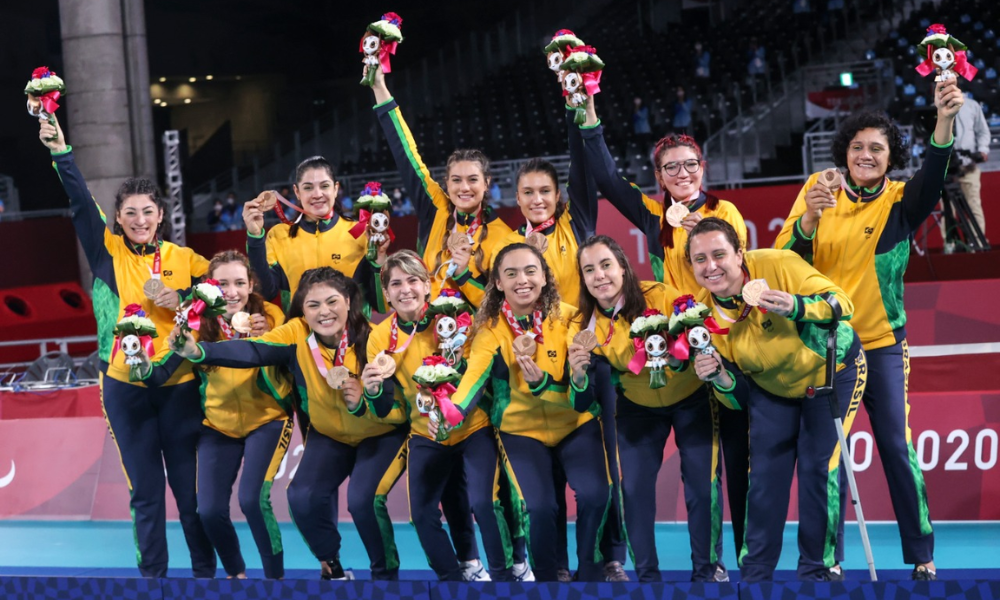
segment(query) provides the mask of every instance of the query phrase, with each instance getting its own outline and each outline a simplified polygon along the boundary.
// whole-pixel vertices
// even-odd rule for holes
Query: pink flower
[[[52,74],[51,70],[47,66],[42,66],[33,70],[32,75],[32,79],[39,79],[51,76]]]
[[[382,20],[385,20],[398,27],[402,24],[402,18],[397,14],[393,12],[390,12],[382,15]]]
[[[658,309],[652,308],[648,308],[643,312],[642,316],[644,317],[648,317],[660,315],[662,314]]]
[[[927,30],[927,35],[938,34],[947,35],[946,28],[941,24],[932,24]]]
[[[381,194],[381,182],[368,182],[365,186],[362,195],[376,196]]]

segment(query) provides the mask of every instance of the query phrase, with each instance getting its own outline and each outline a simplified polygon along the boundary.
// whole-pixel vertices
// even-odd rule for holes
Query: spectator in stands
[[[701,42],[695,42],[695,77],[700,80],[707,81],[710,77],[711,56],[709,52],[703,49]]]
[[[687,98],[685,90],[683,86],[678,86],[676,93],[677,98],[674,103],[672,124],[674,132],[678,134],[685,135],[689,134],[692,123],[692,100]]]
[[[657,143],[652,154],[656,180],[664,194],[663,202],[651,198],[618,175],[616,166],[605,141],[592,96],[588,101],[586,123],[580,127],[584,143],[587,170],[593,177],[599,190],[621,214],[644,233],[654,277],[685,294],[694,294],[702,288],[695,279],[685,252],[688,233],[702,218],[714,216],[726,221],[737,231],[742,247],[746,246],[746,225],[735,205],[702,190],[704,159],[700,148],[692,137],[670,133]],[[748,457],[747,418],[745,411],[721,410],[717,413],[727,480],[727,493],[732,515],[734,541],[738,557],[742,548],[746,506]],[[668,211],[688,212],[676,227],[666,216]],[[669,208],[678,205],[687,210]]]
[[[416,213],[410,198],[403,189],[396,187],[393,192],[393,210],[394,216],[409,216]]]
[[[341,187],[338,196],[338,200],[342,208],[345,212],[345,214],[353,215],[353,201],[349,194],[346,184]]]
[[[223,209],[228,215],[229,228],[236,229],[241,228],[234,222],[242,220],[238,218],[242,209],[238,206],[236,192],[228,192]]]
[[[491,204],[494,208],[499,207],[502,203],[502,198],[503,196],[501,188],[499,184],[496,180],[492,180],[489,191],[489,195]]]
[[[759,90],[759,85],[766,73],[765,48],[759,44],[757,38],[753,37],[750,42],[749,48],[747,52],[747,71],[748,75],[747,80],[748,84],[755,90]]]
[[[129,488],[137,562],[142,577],[167,577],[168,563],[166,524],[166,482],[174,492],[195,578],[215,578],[217,558],[197,512],[196,486],[197,468],[196,449],[203,417],[198,397],[199,384],[189,365],[181,366],[168,383],[154,390],[131,381],[125,353],[113,351],[115,326],[126,313],[133,314],[140,307],[155,326],[159,336],[153,340],[154,353],[165,345],[179,305],[196,280],[204,275],[210,262],[189,249],[160,239],[166,205],[153,181],[130,177],[121,184],[115,199],[115,212],[108,215],[108,224],[75,163],[72,148],[66,144],[58,119],[53,122],[40,118],[39,138],[48,151],[70,201],[73,225],[94,276],[94,293],[101,364],[101,396],[105,417],[118,451]]]
[[[208,214],[207,221],[210,231],[215,232],[220,232],[229,230],[232,223],[232,218],[230,213],[226,209],[222,201],[217,199],[213,204],[212,211]]]
[[[969,95],[969,100],[962,105],[955,120],[955,150],[964,154],[961,173],[957,178],[970,209],[984,237],[986,232],[984,214],[982,209],[981,188],[981,172],[976,163],[988,160],[991,136],[989,126],[983,113],[982,106]],[[944,227],[944,219],[941,226]]]
[[[643,153],[647,152],[652,136],[652,132],[650,122],[650,116],[648,107],[644,105],[642,98],[634,97],[634,109],[632,117],[633,132],[639,145],[642,149]]]
[[[952,133],[957,115],[965,100],[954,79],[936,84],[937,121],[923,167],[907,183],[890,181],[885,174],[906,165],[910,157],[900,129],[885,114],[874,111],[857,114],[843,122],[831,144],[835,165],[848,170],[832,188],[819,182],[821,173],[813,174],[801,189],[774,247],[794,250],[845,291],[858,309],[852,323],[860,338],[868,358],[869,382],[863,397],[886,476],[902,542],[904,563],[916,565],[911,576],[919,580],[935,580],[934,541],[923,474],[913,458],[915,450],[910,438],[908,391],[909,355],[903,297],[903,276],[908,261],[910,236],[926,220],[938,202],[954,142]]]

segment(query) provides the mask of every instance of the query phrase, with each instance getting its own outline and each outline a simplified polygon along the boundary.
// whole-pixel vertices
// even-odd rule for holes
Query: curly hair
[[[304,317],[303,309],[305,298],[315,285],[326,285],[337,291],[350,302],[346,325],[348,332],[349,343],[354,346],[360,372],[367,365],[367,341],[372,328],[363,313],[364,301],[358,284],[350,278],[329,266],[306,270],[301,277],[298,287],[292,299],[287,317],[288,321]]]
[[[879,130],[888,140],[890,154],[887,172],[905,167],[909,159],[909,146],[898,127],[883,111],[868,111],[851,116],[843,122],[832,140],[831,149],[834,162],[838,168],[847,168],[847,155],[850,144],[859,131],[871,128]]]
[[[446,165],[445,184],[442,188],[447,189],[447,180],[450,175],[452,167],[459,162],[472,162],[478,164],[486,187],[480,206],[480,240],[486,240],[488,233],[488,223],[491,217],[492,210],[489,205],[490,195],[488,190],[491,179],[490,164],[489,158],[480,150],[472,149],[457,149],[447,158]],[[440,249],[435,256],[435,263],[431,273],[436,274],[440,269],[444,261],[443,255],[448,246],[448,239],[456,224],[455,207],[452,201],[448,198],[449,216],[445,227]],[[484,272],[484,251],[480,243],[474,252],[472,259],[480,273]]]
[[[500,279],[501,267],[507,255],[518,250],[528,250],[536,257],[544,273],[546,282],[536,303],[541,308],[543,320],[553,315],[556,319],[561,318],[561,312],[559,308],[560,300],[558,285],[550,268],[543,256],[536,248],[523,243],[516,243],[505,247],[495,256],[484,298],[476,314],[472,332],[469,337],[472,338],[482,328],[486,326],[493,327],[497,325],[505,295],[496,285],[496,281]],[[553,322],[548,327],[553,328]]]

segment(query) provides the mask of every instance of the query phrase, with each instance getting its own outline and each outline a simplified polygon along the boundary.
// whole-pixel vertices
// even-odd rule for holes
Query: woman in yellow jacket
[[[265,578],[284,578],[282,541],[278,524],[271,507],[270,493],[276,473],[287,452],[293,429],[291,398],[292,382],[288,373],[276,367],[241,369],[219,367],[195,367],[200,382],[201,404],[205,416],[198,446],[198,510],[207,533],[229,578],[245,578],[246,567],[229,509],[233,485],[242,465],[238,500],[260,554]],[[215,255],[209,263],[208,277],[217,281],[226,301],[226,312],[214,319],[203,319],[198,337],[203,343],[259,337],[284,322],[284,315],[278,307],[267,302],[253,290],[255,282],[246,255],[230,250]],[[143,381],[150,387],[159,386],[188,361],[164,347],[165,353]]]
[[[180,366],[160,389],[148,389],[143,383],[130,381],[124,353],[116,352],[113,330],[131,304],[139,305],[157,328],[153,354],[163,346],[174,323],[175,310],[196,280],[205,274],[209,262],[191,250],[160,239],[166,208],[153,181],[131,177],[123,182],[116,195],[113,233],[108,231],[106,219],[76,165],[71,147],[67,145],[57,120],[52,125],[45,119],[40,121],[39,139],[51,152],[53,164],[71,203],[72,221],[94,278],[93,297],[101,370],[102,405],[113,439],[118,447],[129,490],[139,570],[143,577],[166,577],[168,565],[164,468],[178,507],[195,577],[210,578],[215,576],[216,564],[213,548],[198,517],[196,497],[196,448],[203,416],[198,401],[198,384],[189,365]]]
[[[239,368],[283,366],[292,372],[302,409],[310,420],[304,443],[305,448],[294,478],[288,487],[289,508],[296,525],[315,557],[321,562],[322,579],[353,579],[353,575],[342,568],[339,554],[341,538],[336,523],[338,488],[348,476],[347,505],[370,558],[372,579],[397,579],[399,566],[392,526],[385,504],[386,496],[405,469],[406,415],[396,406],[384,420],[367,416],[362,387],[382,381],[381,371],[367,360],[366,352],[370,326],[363,314],[361,292],[352,280],[329,266],[305,271],[295,294],[287,323],[255,339],[196,344],[188,333],[181,355],[199,364]]]
[[[655,542],[656,492],[655,481],[663,462],[664,448],[672,431],[680,458],[692,559],[692,581],[729,581],[722,557],[722,509],[719,434],[714,425],[718,403],[711,402],[705,386],[688,366],[678,361],[672,369],[665,369],[666,387],[651,389],[649,368],[635,362],[636,349],[629,332],[633,321],[650,308],[668,316],[680,293],[665,283],[639,281],[619,243],[604,235],[588,239],[578,251],[581,292],[580,325],[594,332],[598,346],[594,351],[609,362],[613,375],[610,382],[597,382],[603,425],[617,426],[617,455],[608,457],[619,464],[626,536],[640,583],[662,581]],[[614,420],[606,420],[607,413],[614,414]]]
[[[791,251],[766,249],[744,252],[733,226],[719,219],[705,218],[692,228],[687,249],[696,279],[710,293],[705,301],[722,325],[729,324],[728,334],[712,336],[717,351],[697,352],[693,367],[700,378],[713,384],[716,394],[730,405],[743,408],[749,413],[750,463],[745,542],[740,561],[742,581],[753,582],[771,580],[781,552],[782,538],[793,472],[798,474],[799,519],[798,536],[798,578],[819,581],[844,580],[838,539],[844,494],[841,486],[839,438],[825,398],[806,399],[808,388],[826,385],[826,341],[829,327],[836,322],[836,393],[845,436],[849,432],[866,384],[867,366],[860,340],[848,323],[855,308],[844,291]],[[830,298],[837,301],[843,320],[838,321]],[[754,281],[754,296],[744,286]]]
[[[453,399],[462,416],[449,422],[454,426],[473,415],[486,387],[492,383],[491,421],[495,425],[523,497],[530,523],[530,545],[535,577],[541,581],[557,581],[557,508],[554,466],[560,464],[577,499],[577,544],[580,581],[603,581],[603,561],[598,545],[610,504],[611,489],[593,385],[601,373],[591,371],[590,352],[569,343],[579,326],[573,324],[577,309],[560,301],[554,278],[540,251],[525,244],[513,244],[497,253],[485,299],[476,316],[467,368]]]

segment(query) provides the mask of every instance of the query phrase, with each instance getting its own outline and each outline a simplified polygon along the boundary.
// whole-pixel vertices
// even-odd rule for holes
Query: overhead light
[[[156,98],[154,99],[153,100],[154,104],[160,104],[161,100],[162,99]]]
[[[235,76],[236,81],[237,80],[241,80],[241,76],[240,75],[236,75],[238,76]]]
[[[159,80],[159,82],[163,83],[166,82],[166,77],[160,77]]]
[[[196,82],[197,80],[197,78],[195,77],[189,77],[188,81],[192,83]]]
[[[205,79],[210,81],[214,79],[214,76],[212,75],[207,75],[205,78]]]
[[[166,101],[162,101],[160,104],[161,107],[167,107],[168,105]]]
[[[184,98],[184,104],[189,104],[191,103],[191,99],[190,98],[186,98],[185,100]]]

